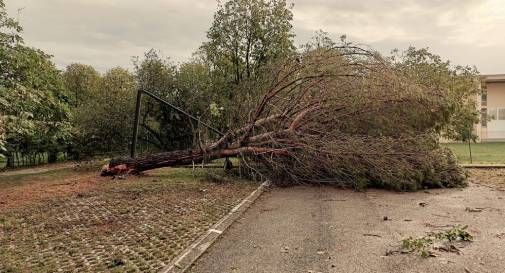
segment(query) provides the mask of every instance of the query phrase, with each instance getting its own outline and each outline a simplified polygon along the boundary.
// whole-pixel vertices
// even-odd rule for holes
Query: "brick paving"
[[[175,182],[168,176],[150,177],[115,180],[93,191],[41,202],[20,208],[0,212],[0,272],[157,272],[173,259],[177,254],[203,233],[252,191],[257,185],[252,183],[242,182],[219,184],[208,182],[198,178],[193,182]]]

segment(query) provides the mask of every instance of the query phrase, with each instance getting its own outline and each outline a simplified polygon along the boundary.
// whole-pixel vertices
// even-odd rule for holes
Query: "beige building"
[[[475,126],[475,131],[478,136],[480,141],[484,142],[505,141],[505,74],[501,74],[497,75],[484,75],[481,82],[482,94],[479,103],[482,115],[481,123]]]

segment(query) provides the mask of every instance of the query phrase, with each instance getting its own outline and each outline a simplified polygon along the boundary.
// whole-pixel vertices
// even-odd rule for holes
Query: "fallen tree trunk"
[[[145,171],[159,168],[195,164],[222,158],[237,157],[241,155],[254,156],[262,154],[268,154],[272,156],[279,156],[286,155],[288,151],[281,149],[272,149],[257,147],[240,147],[242,148],[228,149],[222,149],[207,153],[200,150],[182,150],[162,153],[136,158],[116,159],[112,160],[106,167],[102,169],[102,176],[109,176],[130,173],[139,173]]]

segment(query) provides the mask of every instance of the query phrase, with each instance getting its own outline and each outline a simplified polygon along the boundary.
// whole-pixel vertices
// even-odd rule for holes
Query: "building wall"
[[[477,126],[477,133],[482,141],[496,141],[505,140],[505,82],[488,82],[483,84],[483,90],[485,90],[487,94],[487,102],[482,101],[481,110],[487,114],[482,117],[487,116],[491,118],[491,121],[483,122]]]
[[[482,139],[487,139],[487,127],[483,127],[481,122],[478,122],[480,123],[474,125],[474,131],[475,133],[478,137],[477,141],[482,141]],[[482,96],[481,94],[477,94],[475,97],[476,105],[477,109],[481,109],[481,110],[485,109],[487,115],[487,106],[482,106]]]
[[[505,82],[493,82],[486,84],[487,90],[487,115],[493,119],[487,122],[486,135],[483,140],[493,141],[491,140],[505,140]]]

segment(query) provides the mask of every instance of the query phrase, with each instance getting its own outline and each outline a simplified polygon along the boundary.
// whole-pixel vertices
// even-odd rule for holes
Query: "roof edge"
[[[488,83],[499,82],[505,82],[505,74],[489,74],[485,75],[481,75],[481,79],[486,82]]]

